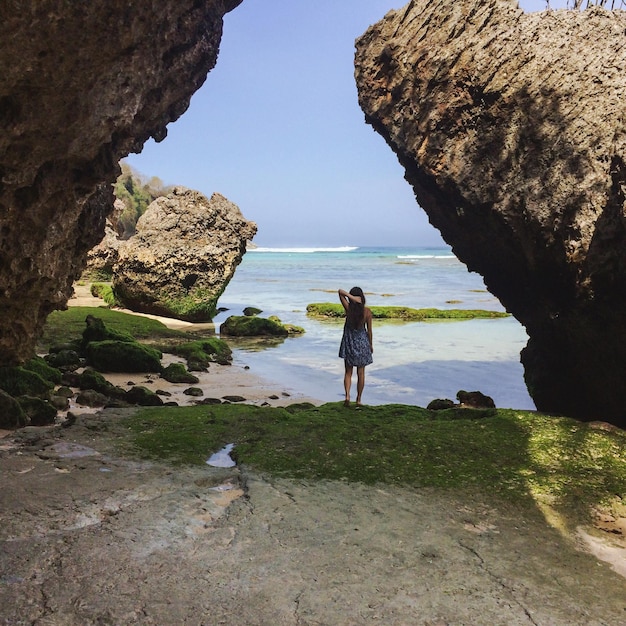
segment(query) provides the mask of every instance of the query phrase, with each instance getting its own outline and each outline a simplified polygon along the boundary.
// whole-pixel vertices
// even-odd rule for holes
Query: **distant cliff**
[[[63,307],[85,264],[87,252],[102,239],[106,214],[113,208],[112,184],[119,174],[118,160],[130,152],[138,152],[148,138],[164,139],[167,124],[181,115],[215,63],[221,37],[223,15],[238,5],[241,0],[164,0],[158,3],[115,0],[92,0],[88,2],[59,2],[55,0],[26,0],[0,4],[0,185],[0,365],[17,364],[32,355],[37,335],[50,311]]]
[[[526,328],[531,339],[521,355],[529,391],[539,409],[589,419],[605,419],[626,426],[626,224],[625,200],[626,188],[626,13],[599,9],[523,14],[515,0],[413,0],[405,8],[391,12],[357,41],[356,72],[359,100],[367,121],[383,136],[406,170],[405,175],[430,220],[470,270],[481,273],[489,289]]]

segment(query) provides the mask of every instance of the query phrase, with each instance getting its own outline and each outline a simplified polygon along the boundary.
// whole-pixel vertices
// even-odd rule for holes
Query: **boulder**
[[[119,259],[114,267],[113,286],[116,298],[122,305],[134,311],[155,314],[193,322],[209,321],[215,316],[217,301],[232,277],[246,250],[246,243],[256,234],[256,225],[245,220],[237,206],[216,192],[208,199],[197,191],[176,187],[169,195],[155,199],[137,222],[137,233],[119,246]]]
[[[204,339],[175,345],[170,347],[171,352],[186,359],[187,361],[187,366],[190,371],[205,371],[211,363],[217,363],[221,365],[228,365],[232,363],[232,350],[225,341],[216,337],[210,337]]]
[[[626,13],[594,7],[583,11],[560,10],[525,14],[514,0],[414,0],[370,28],[356,43],[355,71],[359,100],[367,122],[378,131],[396,154],[419,203],[459,259],[484,278],[486,286],[525,327],[530,338],[521,355],[528,390],[539,410],[590,420],[600,418],[626,426],[623,390],[626,377],[626,220],[625,216],[626,180],[626,84],[624,80]]]
[[[472,408],[481,408],[486,409],[491,408],[495,408],[495,404],[492,398],[479,391],[468,392],[460,389],[457,393],[457,399],[462,406]]]
[[[46,398],[54,387],[53,383],[41,377],[39,374],[21,367],[0,367],[0,389],[14,397],[26,395],[43,398]]]
[[[118,252],[121,241],[110,223],[107,220],[103,239],[88,252],[86,268],[87,275],[98,278],[105,278],[112,275],[114,265],[118,260]]]
[[[160,142],[166,135],[166,124],[180,117],[216,62],[225,13],[236,7],[241,0],[163,0],[157,3],[120,0],[91,0],[87,2],[59,2],[55,0],[25,0],[0,3],[0,180],[0,365],[19,365],[35,353],[36,340],[50,311],[65,307],[74,283],[84,269],[88,251],[102,239],[106,217],[113,208],[112,185],[120,173],[119,160],[131,152],[138,152],[150,137]]]
[[[5,429],[13,429],[22,427],[28,425],[28,419],[18,401],[13,397],[1,389],[0,390],[0,428]]]
[[[162,406],[163,402],[159,395],[143,386],[135,386],[128,390],[126,397],[126,401],[135,404],[142,406]]]
[[[116,372],[139,373],[149,372],[160,373],[162,369],[161,363],[162,353],[154,348],[134,342],[109,340],[90,342],[86,348],[87,360],[92,367],[101,372]]]
[[[199,378],[196,376],[188,372],[184,364],[180,363],[172,363],[161,371],[161,377],[167,381],[173,383],[180,383],[195,384],[199,382]]]
[[[229,316],[220,326],[220,334],[228,336],[269,336],[286,337],[289,333],[287,329],[281,322],[274,319],[256,317],[238,316]]]
[[[17,399],[24,413],[27,417],[31,426],[44,426],[54,424],[57,413],[57,408],[48,401],[41,398],[28,396],[20,396]]]

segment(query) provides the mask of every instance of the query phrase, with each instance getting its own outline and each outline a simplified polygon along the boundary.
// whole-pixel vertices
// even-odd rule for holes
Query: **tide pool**
[[[262,316],[277,315],[282,321],[304,327],[306,335],[288,338],[262,350],[246,341],[238,342],[228,339],[234,350],[235,363],[250,365],[251,370],[269,379],[323,401],[340,401],[343,396],[343,361],[337,357],[343,322],[314,320],[306,315],[306,305],[315,302],[338,302],[337,288],[363,287],[369,306],[395,306],[503,310],[499,301],[487,292],[480,276],[469,272],[448,249],[356,248],[347,246],[340,249],[292,249],[288,250],[264,249],[247,252],[218,305],[229,309],[215,318],[216,328],[230,314],[240,314],[245,306],[255,306],[263,310]],[[533,409],[534,405],[526,390],[519,354],[527,341],[525,330],[514,318],[498,319],[401,323],[394,321],[374,321],[374,364],[366,368],[366,385],[363,399],[366,404],[404,403],[425,406],[434,398],[455,398],[458,390],[478,390],[492,397],[498,407]]]

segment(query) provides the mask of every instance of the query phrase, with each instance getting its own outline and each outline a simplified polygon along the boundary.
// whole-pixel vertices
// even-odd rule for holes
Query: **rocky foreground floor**
[[[119,450],[127,435],[111,411],[82,417],[70,428],[24,429],[0,441],[0,469],[3,483],[0,495],[0,623],[4,625],[62,626],[119,625],[362,625],[614,625],[626,623],[626,580],[551,528],[534,511],[521,518],[519,511],[467,496],[387,486],[374,487],[340,482],[305,482],[260,476],[244,468],[176,467],[141,461]]]

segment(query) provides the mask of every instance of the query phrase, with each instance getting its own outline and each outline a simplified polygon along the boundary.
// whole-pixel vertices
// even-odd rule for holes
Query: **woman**
[[[362,289],[354,286],[349,293],[342,289],[338,290],[339,298],[345,310],[346,318],[339,353],[339,357],[343,358],[345,366],[344,381],[345,398],[344,406],[348,407],[350,403],[350,391],[353,369],[357,367],[357,391],[356,406],[361,407],[361,398],[365,381],[365,367],[373,362],[372,319],[371,310],[365,306],[366,300]]]

